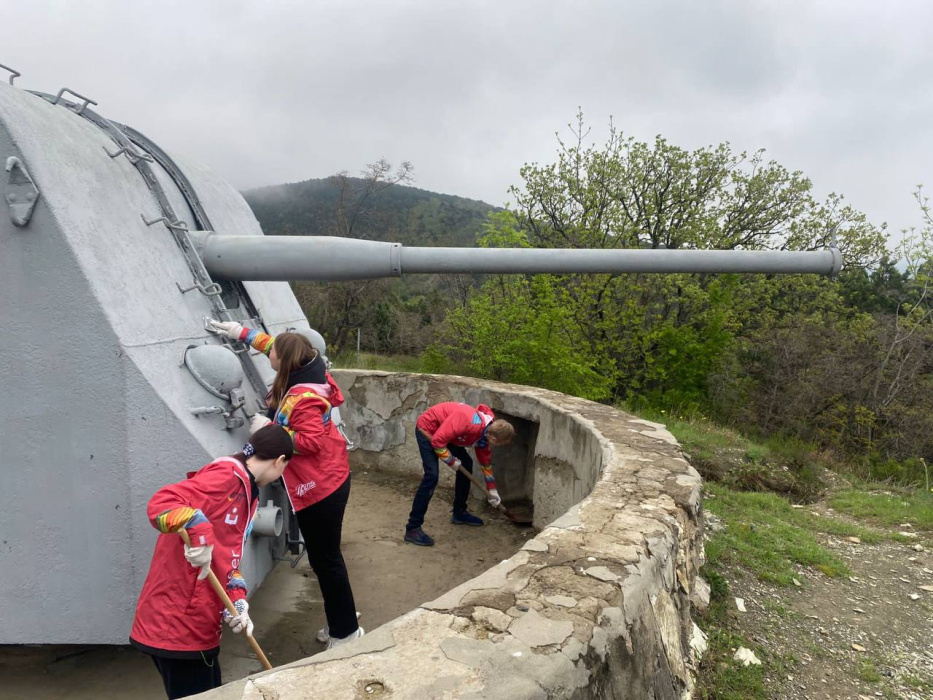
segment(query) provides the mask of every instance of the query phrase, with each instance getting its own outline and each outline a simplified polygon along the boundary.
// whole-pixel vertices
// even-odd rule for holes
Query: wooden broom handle
[[[448,466],[455,471],[458,471],[468,478],[477,488],[488,494],[488,490],[484,482],[477,477],[460,464],[459,466],[455,466],[448,464]],[[510,516],[510,513],[506,507],[500,502],[497,508],[505,515]]]
[[[207,577],[210,584],[219,598],[223,603],[227,611],[234,617],[239,614],[226,592],[224,588],[212,570],[209,567]],[[273,667],[253,636],[246,634],[246,638],[265,669],[270,671]],[[186,530],[182,528],[178,532],[185,544],[191,546],[190,538]]]

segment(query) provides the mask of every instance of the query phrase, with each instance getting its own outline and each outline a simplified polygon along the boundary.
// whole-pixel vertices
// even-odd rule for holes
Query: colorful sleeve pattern
[[[481,465],[481,469],[484,479],[486,485],[487,491],[492,491],[497,489],[496,483],[494,477],[491,465]]]
[[[299,447],[299,441],[296,437],[297,432],[291,425],[292,414],[296,406],[304,399],[314,399],[323,402],[325,409],[321,416],[321,427],[326,427],[331,420],[332,405],[327,399],[311,391],[303,391],[303,392],[286,395],[275,415],[274,422],[285,429],[293,440],[295,454],[301,454]]]
[[[229,574],[226,588],[232,600],[243,597],[246,597],[247,591],[245,580],[241,573],[238,569],[235,569]]]
[[[485,475],[487,470],[491,467],[491,450],[488,439],[488,429],[491,422],[491,418],[488,423],[484,426],[480,439],[474,445],[474,450],[481,467],[482,467]],[[482,419],[478,411],[474,419],[475,424],[477,418]],[[487,482],[491,479],[491,470],[489,470],[489,475]],[[494,482],[491,488],[495,488]]]
[[[438,458],[445,462],[448,466],[452,466],[454,464],[455,458],[451,453],[447,446],[442,446],[444,447],[434,449],[435,453],[437,454]]]
[[[268,356],[274,344],[275,337],[255,329],[244,328],[240,336],[240,341],[247,344]]]
[[[162,533],[173,533],[178,532],[181,528],[190,529],[209,522],[201,510],[185,506],[172,509],[164,511],[155,517],[153,522],[154,526]]]

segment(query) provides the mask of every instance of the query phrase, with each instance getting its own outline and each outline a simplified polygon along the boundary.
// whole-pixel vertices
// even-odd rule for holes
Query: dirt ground
[[[448,518],[453,492],[438,488],[423,526],[436,540],[435,547],[418,547],[403,542],[404,527],[417,483],[413,479],[355,470],[344,532],[344,552],[363,628],[369,631],[475,576],[514,553],[535,532],[515,526],[487,506],[471,507],[487,521],[482,528],[451,525]],[[160,678],[149,658],[129,647],[0,647],[0,700],[114,700],[119,699],[164,700]],[[314,637],[324,622],[320,591],[305,557],[295,569],[281,562],[250,601],[256,637],[273,666],[285,664],[324,650]],[[225,631],[220,659],[225,683],[262,670],[244,639]]]
[[[799,568],[796,577],[801,586],[788,589],[763,583],[743,572],[731,571],[728,577],[733,596],[743,599],[748,613],[733,612],[741,636],[759,645],[768,655],[786,660],[779,673],[773,673],[766,679],[770,697],[782,700],[862,700],[877,698],[920,700],[933,699],[933,556],[926,538],[922,534],[910,544],[898,543],[865,544],[822,534],[818,539],[844,561],[853,574],[845,579],[835,579],[809,568]],[[806,507],[821,517],[844,518],[821,502]]]

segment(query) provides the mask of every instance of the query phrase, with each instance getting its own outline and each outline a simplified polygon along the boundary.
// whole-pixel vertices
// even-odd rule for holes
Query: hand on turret
[[[239,340],[244,328],[240,323],[234,321],[228,322],[224,322],[211,319],[208,323],[208,330],[217,334],[225,336],[233,340]]]
[[[267,416],[262,413],[255,413],[250,419],[250,429],[251,433],[254,433],[272,422]]]

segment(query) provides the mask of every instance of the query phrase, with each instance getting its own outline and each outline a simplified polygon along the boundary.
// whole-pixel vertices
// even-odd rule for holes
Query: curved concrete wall
[[[691,642],[700,634],[690,619],[690,596],[702,558],[700,477],[683,457],[673,437],[662,427],[599,404],[545,390],[457,377],[336,370],[335,377],[349,400],[343,414],[362,448],[353,454],[355,463],[421,474],[413,434],[414,419],[428,405],[445,400],[486,403],[513,418],[526,434],[527,455],[495,455],[496,473],[527,467],[530,472],[512,484],[534,503],[536,525],[543,529],[515,555],[476,578],[347,645],[229,685],[198,697],[302,699],[379,698],[649,698],[663,700],[690,696]]]

